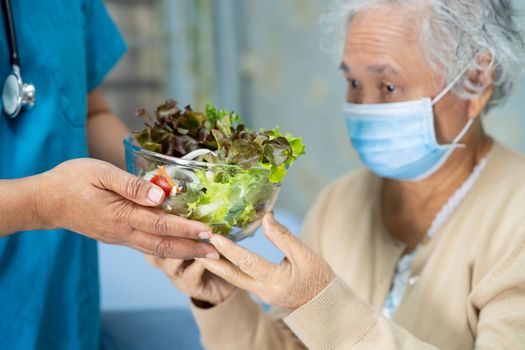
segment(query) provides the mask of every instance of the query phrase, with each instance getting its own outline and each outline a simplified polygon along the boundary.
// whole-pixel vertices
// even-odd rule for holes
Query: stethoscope
[[[6,79],[4,84],[2,94],[3,110],[5,115],[10,118],[16,118],[24,107],[32,107],[35,103],[36,90],[34,84],[25,84],[22,79],[20,71],[20,62],[16,36],[15,26],[12,14],[10,0],[2,0],[2,8],[4,17],[7,36],[10,52],[10,63],[12,67],[12,71]]]

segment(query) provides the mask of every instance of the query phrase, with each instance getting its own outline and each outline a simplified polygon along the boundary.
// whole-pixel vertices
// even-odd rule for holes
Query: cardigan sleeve
[[[223,303],[209,309],[201,309],[193,306],[192,310],[197,324],[201,333],[201,342],[206,349],[215,350],[250,349],[272,350],[276,349],[291,350],[301,350],[306,348],[302,343],[290,330],[276,314],[263,312],[260,306],[251,299],[248,294],[242,291],[238,291]]]
[[[377,311],[357,297],[341,278],[336,278],[327,288],[308,303],[296,310],[285,318],[285,322],[298,338],[302,340],[308,349],[394,349],[415,350],[438,349],[432,345],[424,343],[394,323],[379,315]]]

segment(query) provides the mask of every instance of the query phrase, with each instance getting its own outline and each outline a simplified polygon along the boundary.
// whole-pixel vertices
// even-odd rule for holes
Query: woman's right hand
[[[44,229],[65,228],[106,243],[128,246],[148,254],[181,259],[190,259],[197,257],[215,259],[219,258],[215,248],[208,244],[194,241],[211,237],[210,228],[204,224],[165,213],[157,207],[164,201],[164,193],[161,189],[149,182],[134,176],[108,163],[93,159],[75,159],[61,164],[49,171],[36,177],[38,184],[33,206],[41,222],[39,226]]]
[[[194,304],[198,307],[205,308],[220,304],[235,292],[237,288],[223,279],[206,270],[199,261],[193,260],[164,259],[154,256],[146,255],[147,261],[153,266],[158,268],[163,271],[166,275],[179,290],[193,299]]]

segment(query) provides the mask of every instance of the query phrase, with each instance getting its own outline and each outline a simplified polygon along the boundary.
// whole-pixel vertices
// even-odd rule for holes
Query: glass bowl
[[[124,140],[127,169],[130,173],[159,185],[166,192],[166,198],[161,207],[165,212],[208,224],[216,234],[221,234],[234,241],[239,241],[253,235],[261,223],[263,216],[272,209],[278,197],[281,184],[271,183],[268,179],[270,170],[260,167],[256,167],[245,170],[235,165],[215,164],[172,157],[147,150],[139,146],[133,136],[129,136]]]

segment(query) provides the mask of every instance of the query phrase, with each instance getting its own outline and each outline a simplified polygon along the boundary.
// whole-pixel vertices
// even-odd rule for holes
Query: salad
[[[203,112],[193,111],[190,106],[180,109],[175,100],[168,100],[152,114],[143,109],[138,110],[138,116],[145,119],[145,129],[133,133],[134,140],[140,147],[131,145],[130,140],[126,140],[128,170],[159,186],[166,193],[166,200],[162,207],[166,211],[193,220],[197,220],[208,224],[214,232],[226,235],[235,240],[241,239],[252,234],[259,225],[263,215],[272,209],[282,183],[290,166],[305,152],[305,146],[300,138],[288,134],[282,134],[278,128],[267,130],[250,130],[243,124],[239,115],[233,112],[218,109],[208,103]]]

